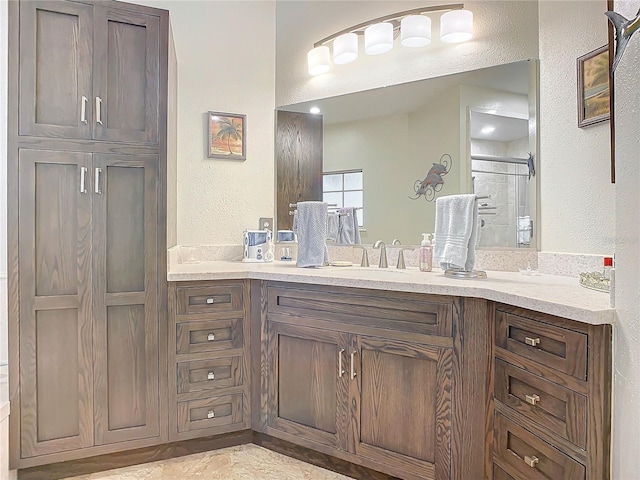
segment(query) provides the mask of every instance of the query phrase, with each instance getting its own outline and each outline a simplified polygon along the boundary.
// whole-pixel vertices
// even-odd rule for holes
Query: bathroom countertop
[[[270,263],[244,263],[237,261],[211,261],[192,264],[174,264],[169,267],[168,280],[172,282],[238,279],[253,279],[409,292],[481,298],[554,315],[590,324],[602,324],[613,323],[615,310],[609,307],[609,294],[590,290],[580,286],[576,278],[551,275],[524,275],[518,272],[487,271],[487,279],[458,279],[447,277],[438,268],[431,272],[421,272],[414,266],[401,271],[394,268],[382,269],[375,267],[344,267],[296,268],[295,263],[277,261]]]

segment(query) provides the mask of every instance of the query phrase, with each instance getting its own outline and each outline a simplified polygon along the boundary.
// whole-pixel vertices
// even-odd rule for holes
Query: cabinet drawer
[[[501,468],[498,465],[494,464],[493,467],[493,480],[516,480],[516,479],[507,473]]]
[[[423,296],[403,292],[371,291],[352,289],[354,293],[347,289],[336,290],[332,288],[301,288],[270,286],[268,292],[268,312],[275,314],[303,316],[326,320],[429,335],[452,336],[453,305],[449,297],[441,297],[443,302],[422,300]]]
[[[587,335],[546,323],[498,310],[496,314],[496,345],[524,357],[582,380],[587,380]]]
[[[210,285],[208,286],[180,286],[176,287],[176,305],[177,315],[217,314],[222,313],[242,312],[243,306],[243,285]]]
[[[177,364],[177,394],[210,390],[214,389],[238,386],[243,384],[244,377],[242,356],[235,356],[199,361],[181,362]]]
[[[507,465],[524,478],[559,480],[585,480],[585,470],[584,466],[542,440],[527,430],[496,413],[494,427],[494,455],[497,462]]]
[[[179,432],[185,432],[194,430],[205,429],[243,423],[243,394],[236,394],[178,403],[178,409],[177,416]]]
[[[190,354],[207,352],[211,352],[236,348],[241,348],[243,345],[243,324],[242,319],[226,319],[224,320],[212,320],[208,321],[179,323],[176,327],[176,350],[177,354]]]
[[[533,421],[584,449],[586,448],[587,410],[587,401],[586,397],[498,359],[496,359],[495,368],[495,398],[514,409]]]

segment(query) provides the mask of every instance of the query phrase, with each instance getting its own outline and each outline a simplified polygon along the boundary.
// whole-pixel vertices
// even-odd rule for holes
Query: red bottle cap
[[[611,257],[604,257],[604,267],[610,266],[611,268],[613,265],[613,258]]]

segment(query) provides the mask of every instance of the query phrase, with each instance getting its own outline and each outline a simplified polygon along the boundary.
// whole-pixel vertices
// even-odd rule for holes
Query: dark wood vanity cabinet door
[[[93,444],[93,400],[91,314],[91,196],[80,189],[82,172],[89,172],[92,154],[20,149],[19,154],[19,260],[22,273],[19,280],[20,312],[20,371],[21,399],[19,412],[21,433],[20,454],[22,458],[84,448]],[[86,186],[89,190],[88,177],[85,173]]]
[[[348,334],[334,331],[270,322],[269,327],[269,377],[268,430],[274,429],[292,436],[343,450],[347,448],[348,416],[348,403],[349,356],[347,352]]]
[[[124,156],[95,154],[93,163],[94,197],[93,211],[94,285],[95,413],[96,445],[159,436],[158,396],[159,392],[158,351],[157,267],[157,156]]]
[[[154,144],[158,144],[159,80],[159,17],[135,11],[133,6],[127,6],[127,10],[120,7],[103,7],[95,9],[95,48],[93,81],[94,107],[97,111],[94,127],[94,138],[100,140]]]
[[[27,135],[79,139],[91,139],[92,112],[93,6],[74,2],[29,1],[20,3],[20,66],[19,129],[20,135]]]
[[[277,194],[276,207],[277,229],[291,229],[293,225],[293,216],[289,215],[289,211],[293,209],[288,204],[303,201],[321,201],[323,196],[323,125],[322,116],[295,112],[276,111],[276,160]]]
[[[423,478],[445,480],[451,477],[451,452],[453,349],[416,344],[398,340],[351,335],[349,354],[353,353],[355,380],[350,383],[350,396],[352,431],[352,452]]]

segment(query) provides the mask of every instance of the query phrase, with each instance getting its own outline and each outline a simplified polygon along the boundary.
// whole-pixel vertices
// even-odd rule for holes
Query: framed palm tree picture
[[[208,111],[208,148],[207,157],[212,158],[239,160],[246,160],[246,115]]]
[[[583,127],[604,121],[609,120],[610,114],[609,55],[608,45],[606,45],[578,58],[577,62],[578,84],[578,127]]]

